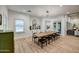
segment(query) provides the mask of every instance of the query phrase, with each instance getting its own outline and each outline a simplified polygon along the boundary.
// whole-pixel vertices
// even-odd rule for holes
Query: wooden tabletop
[[[56,32],[50,31],[48,32],[42,32],[34,34],[38,37],[41,37],[53,34]]]

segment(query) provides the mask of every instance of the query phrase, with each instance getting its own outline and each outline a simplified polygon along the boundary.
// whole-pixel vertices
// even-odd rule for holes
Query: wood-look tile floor
[[[45,45],[43,49],[41,49],[41,47],[37,45],[37,44],[33,42],[31,37],[27,38],[24,38],[15,40],[15,53],[79,53],[79,37],[71,36],[59,36],[61,37],[54,42],[52,42],[46,46]]]

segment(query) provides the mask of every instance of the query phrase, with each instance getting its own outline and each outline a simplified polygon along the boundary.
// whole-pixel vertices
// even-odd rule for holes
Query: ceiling
[[[79,12],[79,5],[9,5],[7,6],[9,10],[12,10],[20,12],[29,14],[34,16],[41,17],[45,17],[46,15],[51,16],[55,16],[62,15],[69,14],[77,12]],[[31,12],[28,12],[29,9]],[[47,10],[48,12],[49,13],[46,12]]]

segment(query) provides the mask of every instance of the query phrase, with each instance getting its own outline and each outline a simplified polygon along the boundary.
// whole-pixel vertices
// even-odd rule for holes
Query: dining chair
[[[38,40],[38,44],[42,46],[40,47],[43,48],[44,43],[47,47],[47,39],[44,37]]]

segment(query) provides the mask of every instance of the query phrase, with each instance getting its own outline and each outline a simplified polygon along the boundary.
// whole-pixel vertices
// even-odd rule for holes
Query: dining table
[[[35,36],[39,38],[51,35],[55,34],[57,32],[51,31],[47,31],[49,32],[42,32],[38,33],[38,32],[34,34]]]

